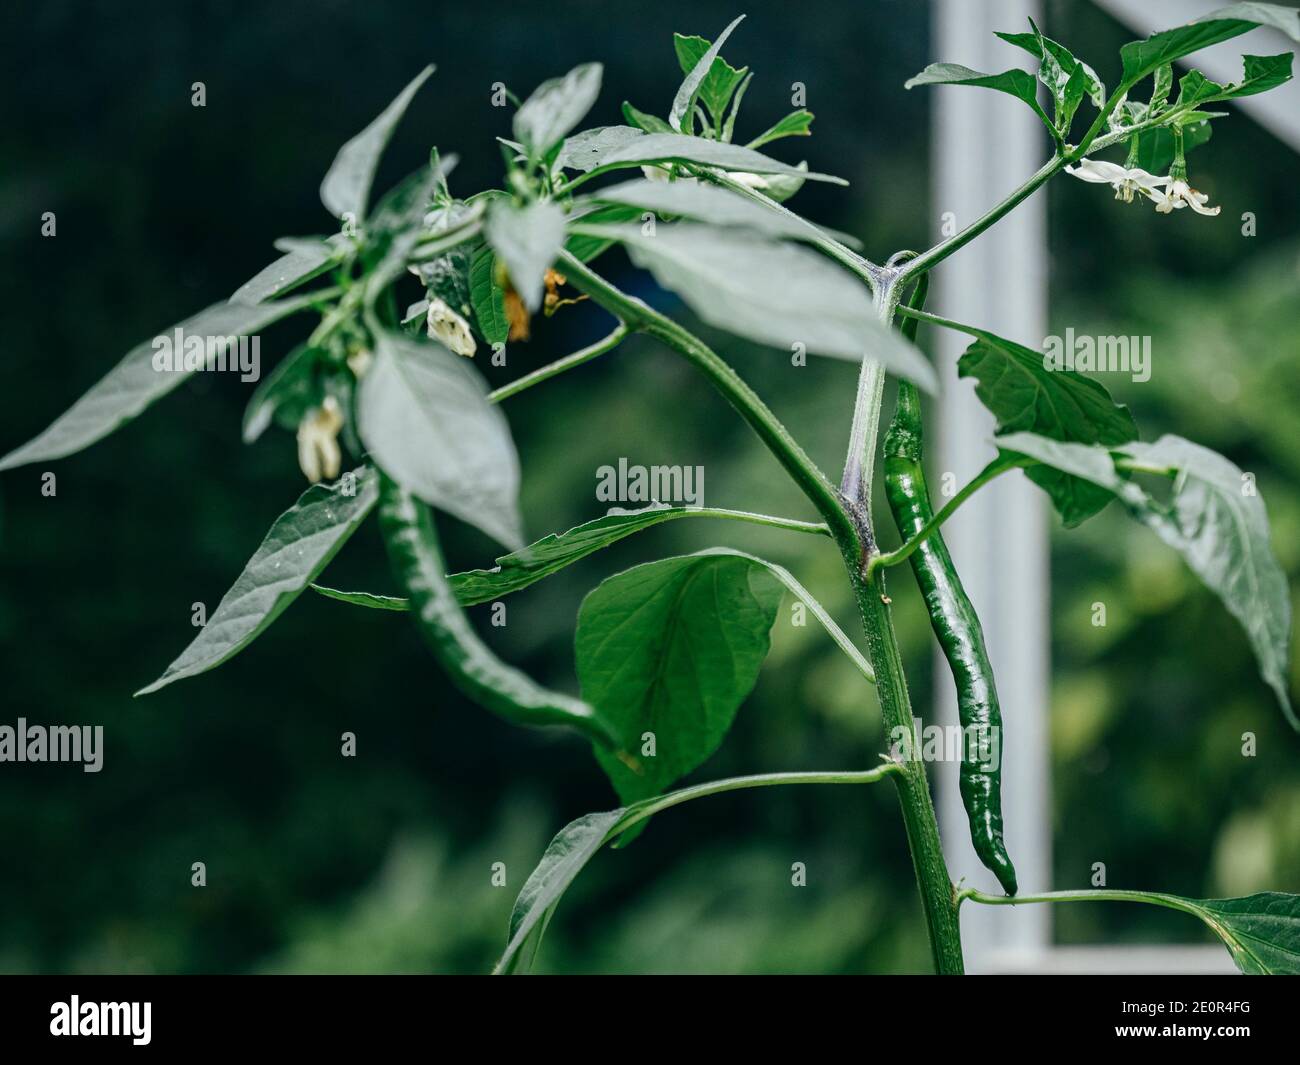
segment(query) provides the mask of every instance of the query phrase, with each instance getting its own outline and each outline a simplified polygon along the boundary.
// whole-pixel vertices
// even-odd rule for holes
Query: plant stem
[[[629,333],[628,327],[621,322],[612,332],[602,339],[582,349],[531,372],[489,393],[488,400],[492,403],[499,402],[613,350]]]
[[[870,510],[874,465],[885,374],[883,366],[876,360],[864,357],[861,366],[849,443],[840,489],[841,494],[849,503],[858,505],[869,516]],[[891,323],[899,300],[899,287],[895,284],[891,273],[885,273],[873,293],[875,311],[882,322]]]
[[[1055,155],[1018,188],[978,219],[951,237],[908,261],[900,267],[899,282],[905,282],[919,274],[930,270],[988,229],[1045,183],[1066,165],[1068,158],[1064,155]]]
[[[879,698],[887,730],[913,727],[901,659],[887,607],[882,574],[867,582],[864,572],[869,550],[875,551],[868,517],[862,506],[850,506],[837,495],[831,485],[757,395],[722,360],[689,331],[611,285],[571,255],[564,254],[564,271],[573,285],[631,327],[657,337],[701,370],[755,431],[824,518],[844,558],[860,608],[868,644],[868,656],[875,669]],[[923,761],[908,762],[895,776],[936,968],[943,975],[963,972],[959,926],[953,888],[942,853],[937,824]],[[872,388],[861,425],[872,437],[879,419],[879,396]],[[888,307],[892,321],[893,299],[888,296],[880,308]]]
[[[894,551],[875,555],[868,560],[866,576],[869,581],[878,569],[894,566],[907,560],[923,542],[948,520],[961,504],[979,489],[1005,472],[1028,465],[1037,465],[1035,460],[1019,457],[1012,459],[999,457],[968,483],[923,526],[919,532]]]
[[[856,543],[857,529],[825,476],[761,399],[732,368],[689,331],[636,298],[622,292],[566,251],[559,260],[570,283],[634,330],[655,337],[684,357],[707,377],[717,390],[727,399],[773,454],[825,521],[838,542],[850,537]]]
[[[957,907],[954,890],[942,851],[937,822],[924,765],[920,759],[906,762],[896,780],[911,856],[924,911],[935,968],[939,974],[961,974],[964,970]],[[900,652],[893,629],[882,571],[867,575],[870,558],[876,553],[869,509],[859,504],[852,509],[860,531],[853,541],[839,540],[862,618],[870,661],[875,672],[877,693],[887,734],[901,728],[912,733],[912,713]],[[855,417],[854,435],[875,440],[880,416],[880,392],[872,388],[861,412],[862,423]],[[877,312],[885,326],[890,328],[898,298],[887,291],[883,300],[877,290]],[[902,273],[898,270],[881,286],[890,289]],[[865,392],[859,388],[860,403]]]
[[[445,229],[430,235],[412,249],[408,256],[408,262],[414,264],[438,257],[449,249],[467,241],[478,235],[483,226],[483,213],[482,210]]]
[[[960,975],[964,970],[958,916],[953,887],[943,855],[936,817],[922,759],[906,761],[902,772],[895,778],[913,865],[925,915],[935,968],[940,975]],[[887,734],[898,728],[912,732],[911,708],[898,647],[884,592],[883,574],[868,582],[857,572],[852,576],[867,638],[868,658],[875,672],[877,691]]]
[[[1050,892],[1030,895],[1000,896],[986,894],[975,889],[965,889],[957,893],[957,905],[967,900],[986,905],[1009,905],[1068,902],[1113,901],[1140,902],[1161,906],[1203,918],[1201,913],[1185,899],[1163,893],[1115,889],[1103,889]]]
[[[773,773],[744,776],[709,782],[685,788],[635,804],[628,808],[629,820],[618,822],[612,835],[620,834],[633,824],[664,810],[694,799],[737,790],[782,785],[815,784],[864,784],[877,782],[887,777],[900,775],[904,770],[901,764],[890,761],[870,770],[860,771],[816,771]]]
[[[685,508],[685,513],[694,516],[737,520],[756,525],[828,537],[832,534],[825,523],[804,521],[751,512],[719,508]]]

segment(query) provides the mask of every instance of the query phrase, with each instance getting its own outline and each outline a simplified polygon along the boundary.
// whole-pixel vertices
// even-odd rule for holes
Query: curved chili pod
[[[953,675],[958,697],[959,720],[966,735],[986,739],[995,728],[1000,736],[1001,716],[995,684],[978,616],[961,583],[941,533],[935,529],[909,558],[926,605],[934,633],[944,652]],[[934,515],[922,467],[923,432],[919,394],[912,384],[900,380],[895,414],[883,441],[885,494],[901,536],[906,540],[918,534]],[[972,843],[980,861],[993,872],[1008,895],[1017,894],[1016,874],[1004,844],[1000,765],[991,769],[985,760],[963,759],[960,769],[960,793],[968,816]],[[924,277],[910,301],[914,307],[924,300]],[[902,328],[915,334],[916,319],[909,319]]]
[[[603,745],[619,749],[618,739],[592,707],[578,699],[544,689],[525,674],[497,658],[473,630],[445,576],[444,560],[429,508],[384,475],[380,483],[379,518],[384,541],[397,579],[411,600],[411,612],[428,645],[457,688],[480,705],[513,723],[534,726],[568,725]]]

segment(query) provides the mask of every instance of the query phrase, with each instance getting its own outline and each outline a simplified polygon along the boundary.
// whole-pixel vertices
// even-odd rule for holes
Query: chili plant
[[[1294,726],[1286,676],[1290,598],[1253,480],[1224,457],[1175,435],[1143,443],[1131,413],[1077,367],[1053,365],[1025,344],[923,310],[928,274],[1060,173],[1112,187],[1121,206],[1218,214],[1189,181],[1187,154],[1207,140],[1220,103],[1271,89],[1291,78],[1292,55],[1244,56],[1242,81],[1220,85],[1193,69],[1174,82],[1173,61],[1264,24],[1300,40],[1300,12],[1265,3],[1239,3],[1120,49],[1120,83],[1108,90],[1093,68],[1037,28],[998,36],[1034,57],[1038,69],[985,74],[949,62],[931,65],[907,84],[976,86],[1011,94],[1033,110],[1051,140],[1051,158],[983,216],[936,246],[872,262],[852,239],[822,228],[783,205],[806,181],[845,183],[759,151],[784,138],[809,135],[813,115],[796,109],[744,144],[737,138],[738,111],[753,74],[720,55],[739,18],[714,40],[678,35],[673,42],[684,77],[664,118],[623,103],[623,123],[578,130],[600,91],[602,66],[590,62],[516,100],[510,139],[501,139],[502,187],[461,195],[452,193],[453,158],[433,150],[429,162],[372,204],[370,190],[380,155],[430,66],[339,152],[319,191],[339,229],[330,236],[279,240],[280,257],[222,302],[179,324],[176,349],[145,341],[41,434],[0,461],[0,469],[65,457],[105,437],[197,371],[222,364],[234,340],[294,314],[313,317],[312,331],[253,392],[242,429],[250,443],[274,424],[295,432],[301,469],[312,484],[278,520],[196,638],[141,695],[211,669],[244,650],[306,589],[367,608],[409,612],[450,681],[485,708],[519,725],[569,728],[587,740],[623,806],[577,818],[558,833],[518,895],[498,972],[527,969],[565,889],[606,842],[628,842],[648,818],[688,801],[745,787],[891,782],[898,795],[937,971],[962,972],[959,906],[1119,899],[1175,908],[1203,920],[1247,973],[1300,972],[1300,896],[1273,892],[1217,901],[1118,889],[1021,895],[1003,836],[999,773],[972,744],[958,770],[975,851],[1007,892],[1002,897],[954,884],[944,859],[924,762],[909,750],[914,720],[885,586],[889,568],[910,561],[955,679],[962,724],[983,742],[1000,724],[996,689],[978,620],[942,540],[941,525],[980,487],[1017,468],[1046,492],[1068,527],[1116,501],[1176,552],[1245,628],[1263,679]],[[685,360],[724,397],[813,506],[816,522],[736,510],[660,505],[608,514],[526,545],[518,504],[519,464],[501,403],[615,350],[634,333],[652,337]],[[581,603],[575,634],[580,698],[548,690],[498,658],[475,634],[464,608],[508,596],[638,531],[686,517],[728,519],[826,539],[839,551],[862,618],[865,656],[787,569],[727,546],[645,563],[602,581]],[[768,773],[668,789],[711,757],[756,680],[783,595],[803,602],[876,692],[893,745],[876,766],[821,772]],[[616,244],[708,324],[759,343],[861,364],[842,480],[833,485],[739,373],[685,326],[617,287],[593,264]],[[923,475],[922,394],[935,391],[937,375],[913,341],[921,322],[973,338],[957,368],[997,420],[994,458],[936,512]],[[532,316],[559,312],[610,317],[606,338],[490,392],[471,362],[527,337]],[[374,510],[403,596],[335,590],[315,583],[329,561]],[[431,508],[460,518],[509,550],[491,567],[447,575]],[[870,494],[878,453],[900,545],[888,550]],[[899,377],[897,409],[882,442],[878,437],[885,375]],[[404,308],[399,294],[418,285],[423,297]]]

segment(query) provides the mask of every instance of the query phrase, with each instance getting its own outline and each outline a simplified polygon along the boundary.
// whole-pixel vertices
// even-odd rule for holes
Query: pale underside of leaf
[[[528,153],[535,157],[542,157],[580,122],[594,104],[600,91],[603,69],[600,63],[587,63],[573,69],[562,77],[548,80],[538,87],[514,115],[513,128],[516,138]]]
[[[367,127],[343,145],[322,182],[320,193],[322,204],[336,217],[342,219],[349,217],[358,222],[363,218],[378,162],[398,123],[418,90],[433,72],[434,66],[425,67]]]
[[[682,181],[669,182],[637,179],[600,189],[592,198],[599,201],[637,206],[667,216],[682,216],[719,225],[748,228],[772,237],[811,241],[821,239],[823,234],[815,225],[792,213],[780,212],[718,186]]]
[[[313,485],[272,526],[268,534],[194,640],[157,680],[135,694],[150,694],[175,681],[213,669],[241,651],[262,633],[297,597],[325,567],[370,512],[377,500],[377,477],[372,469],[361,467],[333,485]]]
[[[195,371],[182,369],[155,369],[155,355],[161,353],[160,342],[171,341],[178,329],[184,337],[203,337],[205,365],[214,365],[222,339],[249,335],[312,304],[311,296],[253,306],[226,302],[216,304],[131,350],[112,370],[39,435],[0,460],[0,470],[72,454],[101,439],[141,413],[150,404],[174,390]]]
[[[581,232],[623,241],[635,263],[650,271],[661,285],[677,293],[707,323],[760,343],[859,362],[867,356],[932,392],[938,385],[933,370],[921,352],[895,331],[883,328],[877,320],[869,293],[860,282],[822,256],[806,248],[740,230],[680,222],[658,226],[652,237],[636,226],[583,226]]]
[[[336,259],[336,250],[326,241],[297,241],[291,249],[257,273],[231,296],[229,303],[260,304],[311,280],[328,270]]]
[[[670,113],[669,122],[674,130],[681,131],[683,122],[689,114],[699,94],[700,89],[723,45],[745,16],[741,15],[731,22],[702,56],[688,75],[684,79],[675,96]]]
[[[1215,593],[1246,631],[1264,680],[1272,689],[1292,726],[1300,729],[1289,695],[1287,670],[1291,623],[1290,597],[1285,574],[1271,551],[1268,522],[1263,500],[1258,494],[1247,494],[1241,471],[1221,455],[1170,434],[1152,444],[1132,443],[1109,447],[1057,442],[1026,432],[996,437],[998,447],[1033,458],[1098,485],[1118,496],[1133,516],[1181,554],[1191,570]],[[1148,468],[1176,471],[1173,500],[1165,505],[1118,471],[1110,452],[1118,453]]]
[[[493,203],[488,215],[485,235],[494,252],[506,266],[511,283],[531,312],[541,307],[545,274],[562,248],[565,240],[565,215],[559,206],[550,202],[539,202],[520,208],[506,201]]]
[[[435,344],[419,342],[397,333],[383,332],[378,335],[374,361],[361,382],[357,405],[359,435],[377,464],[392,479],[428,503],[476,527],[512,549],[524,544],[517,507],[519,463],[509,429],[501,411],[487,402],[484,384],[467,360]]]
[[[763,174],[773,174],[845,185],[846,181],[834,176],[812,172],[780,162],[754,150],[733,144],[684,135],[658,133],[629,139],[627,144],[603,156],[601,167],[613,167],[675,162],[715,167],[725,170]]]

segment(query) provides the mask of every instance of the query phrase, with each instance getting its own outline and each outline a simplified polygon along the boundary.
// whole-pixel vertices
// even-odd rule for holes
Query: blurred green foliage
[[[405,618],[306,597],[236,661],[144,701],[129,697],[189,640],[192,603],[214,604],[299,486],[292,437],[275,431],[248,449],[238,439],[248,385],[203,378],[95,449],[57,464],[58,495],[41,497],[39,468],[5,475],[0,607],[7,718],[105,724],[106,765],[98,776],[63,766],[0,766],[0,969],[8,971],[486,971],[500,948],[513,896],[552,833],[572,817],[615,801],[581,740],[511,729],[450,692]],[[508,117],[488,104],[494,80],[520,91],[585,59],[606,61],[606,85],[591,121],[615,123],[621,99],[662,112],[678,81],[671,31],[712,35],[735,14],[727,5],[667,0],[648,10],[576,2],[501,13],[460,5],[141,4],[118,11],[47,2],[22,13],[26,61],[4,96],[0,225],[9,277],[3,418],[5,447],[30,437],[140,338],[225,295],[272,257],[271,239],[327,227],[314,191],[335,150],[427,59],[440,67],[393,144],[380,185],[411,169],[433,142],[463,158],[452,188],[477,189],[495,181]],[[1107,861],[1110,883],[1201,895],[1296,889],[1300,871],[1300,742],[1285,729],[1235,624],[1155,540],[1113,509],[1056,542],[1053,582],[1053,725],[1057,887],[1085,886],[1092,861]],[[1193,159],[1193,181],[1225,207],[1221,218],[1161,217],[1063,178],[1050,190],[1055,330],[1153,335],[1153,380],[1141,386],[1106,378],[1149,436],[1172,430],[1219,449],[1259,477],[1285,567],[1296,576],[1300,457],[1293,413],[1300,383],[1294,154],[1236,116]],[[552,926],[540,964],[548,971],[910,971],[929,961],[894,796],[875,788],[767,790],[719,797],[661,816],[627,852],[604,852],[576,884]],[[900,88],[931,56],[923,5],[883,0],[805,12],[757,3],[728,53],[756,71],[739,131],[749,137],[789,109],[789,85],[805,82],[815,135],[774,153],[850,177],[850,190],[806,188],[794,205],[818,221],[865,236],[872,253],[922,245],[938,213],[924,202],[929,97]],[[705,464],[708,503],[811,517],[767,455],[701,380],[663,349],[641,341],[507,404],[525,472],[523,511],[535,536],[596,516],[595,469],[608,462]],[[874,697],[815,625],[794,627],[786,603],[757,689],[727,743],[698,775],[871,765],[884,744]],[[641,560],[727,543],[788,565],[852,633],[858,631],[839,560],[828,542],[728,524],[689,520],[636,536],[508,600],[508,626],[479,628],[503,654],[549,684],[572,689],[572,625],[581,596],[605,576]],[[703,328],[829,471],[840,463],[856,371],[827,360],[793,373],[785,356]],[[1046,28],[1112,81],[1125,32],[1085,3],[1048,3]],[[1073,907],[1057,915],[1062,939],[1085,942],[1193,936],[1134,907]],[[582,304],[547,320],[491,379],[497,384],[597,337],[608,322]],[[909,580],[898,580],[897,619],[918,707],[930,702],[930,632]],[[329,569],[330,584],[392,589],[372,526]],[[485,565],[488,544],[443,518],[454,565]],[[612,254],[604,264],[620,283],[678,314],[682,308]],[[292,324],[263,337],[267,365],[296,338]],[[357,732],[359,757],[338,756],[342,731]],[[58,213],[58,238],[38,237],[44,210]],[[1243,239],[1236,217],[1255,211],[1260,234]],[[208,887],[190,888],[190,864],[207,862]],[[1092,602],[1108,603],[1108,627],[1090,626]],[[1258,757],[1240,757],[1241,733],[1259,736]],[[207,83],[207,108],[189,106],[193,81]],[[808,888],[790,888],[794,861],[808,865]],[[496,861],[507,864],[507,888],[489,882]]]

